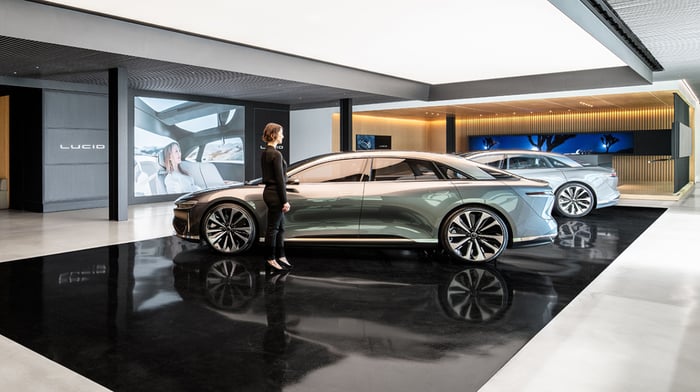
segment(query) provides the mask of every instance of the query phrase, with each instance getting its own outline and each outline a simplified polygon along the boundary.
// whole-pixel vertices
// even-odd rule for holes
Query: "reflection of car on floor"
[[[379,356],[400,357],[404,359],[438,359],[446,352],[499,341],[507,330],[510,339],[518,339],[539,329],[552,318],[551,310],[559,300],[548,278],[537,273],[506,265],[496,267],[486,264],[468,266],[416,259],[412,252],[396,252],[395,260],[388,251],[384,257],[377,257],[376,252],[359,251],[357,257],[328,251],[317,260],[297,260],[295,270],[281,280],[260,273],[260,259],[249,255],[229,256],[213,253],[204,248],[181,252],[174,259],[174,281],[177,292],[186,301],[194,301],[233,320],[261,324],[269,323],[271,307],[268,289],[270,285],[284,284],[283,302],[285,330],[293,339],[312,342],[336,352],[353,352],[375,357]]]
[[[612,206],[617,204],[620,194],[617,188],[618,180],[615,169],[593,166],[584,166],[564,155],[550,152],[515,150],[491,150],[465,153],[461,155],[470,160],[502,169],[529,178],[533,178],[547,181],[552,186],[556,196],[555,211],[565,217],[581,217],[590,213],[593,209]]]
[[[296,164],[289,168],[287,190],[292,209],[286,215],[285,238],[288,243],[337,242],[363,244],[440,245],[452,255],[464,261],[486,262],[496,259],[505,248],[550,243],[556,235],[556,223],[550,214],[553,202],[552,190],[544,181],[528,180],[488,166],[474,163],[452,155],[413,152],[374,151],[323,155]],[[245,185],[196,192],[182,196],[175,203],[173,224],[177,235],[188,240],[204,242],[221,253],[236,254],[246,251],[264,235],[266,208],[262,198],[263,187],[259,180]]]

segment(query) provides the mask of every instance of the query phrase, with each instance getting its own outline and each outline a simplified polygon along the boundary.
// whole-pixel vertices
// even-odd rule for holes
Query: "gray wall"
[[[290,139],[290,163],[295,162],[312,156],[332,152],[332,115],[339,112],[338,106],[329,108],[302,110],[290,111],[290,130],[293,135]]]
[[[46,89],[43,93],[44,122],[43,127],[44,145],[43,208],[44,212],[85,208],[106,207],[108,203],[108,99],[106,94],[78,92]]]

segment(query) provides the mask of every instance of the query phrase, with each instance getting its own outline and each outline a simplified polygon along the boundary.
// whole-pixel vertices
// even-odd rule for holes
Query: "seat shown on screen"
[[[203,189],[217,187],[225,185],[225,182],[215,165],[209,162],[202,162],[182,161],[180,164],[180,169],[193,178],[196,185]]]

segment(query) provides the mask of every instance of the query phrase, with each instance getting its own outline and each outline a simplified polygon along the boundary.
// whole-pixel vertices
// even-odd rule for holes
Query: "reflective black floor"
[[[387,391],[477,390],[664,211],[660,209],[620,207],[603,209],[581,220],[560,220],[560,235],[553,245],[507,251],[495,265],[465,265],[429,251],[367,248],[288,248],[288,256],[296,264],[291,274],[266,277],[261,270],[262,255],[255,252],[244,257],[224,257],[171,237],[0,264],[0,334],[7,337],[111,389],[119,391]]]

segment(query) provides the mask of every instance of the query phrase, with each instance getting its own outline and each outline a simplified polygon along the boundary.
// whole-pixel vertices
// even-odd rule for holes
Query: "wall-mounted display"
[[[503,135],[469,136],[469,151],[493,150],[498,149],[519,149],[554,152],[565,154],[571,154],[575,153],[586,154],[615,153],[634,154],[634,132],[604,132],[602,133],[537,134],[521,135]]]
[[[672,135],[672,129],[656,129],[658,130],[617,131],[593,133],[561,134],[533,134],[511,135],[490,135],[468,136],[469,151],[477,151],[503,149],[519,149],[557,152],[563,154],[618,154],[641,155],[671,155]]]
[[[692,150],[692,128],[691,128],[685,124],[678,122],[674,122],[673,131],[673,149],[672,149],[674,158],[683,158],[690,157]]]
[[[391,136],[379,135],[373,135],[358,134],[356,137],[356,150],[364,150],[387,149],[391,149]]]
[[[244,146],[245,106],[220,103],[203,102],[142,96],[135,96],[134,101],[134,127],[133,131],[134,151],[134,197],[141,197],[184,193],[196,190],[221,186],[231,182],[244,181]]]

